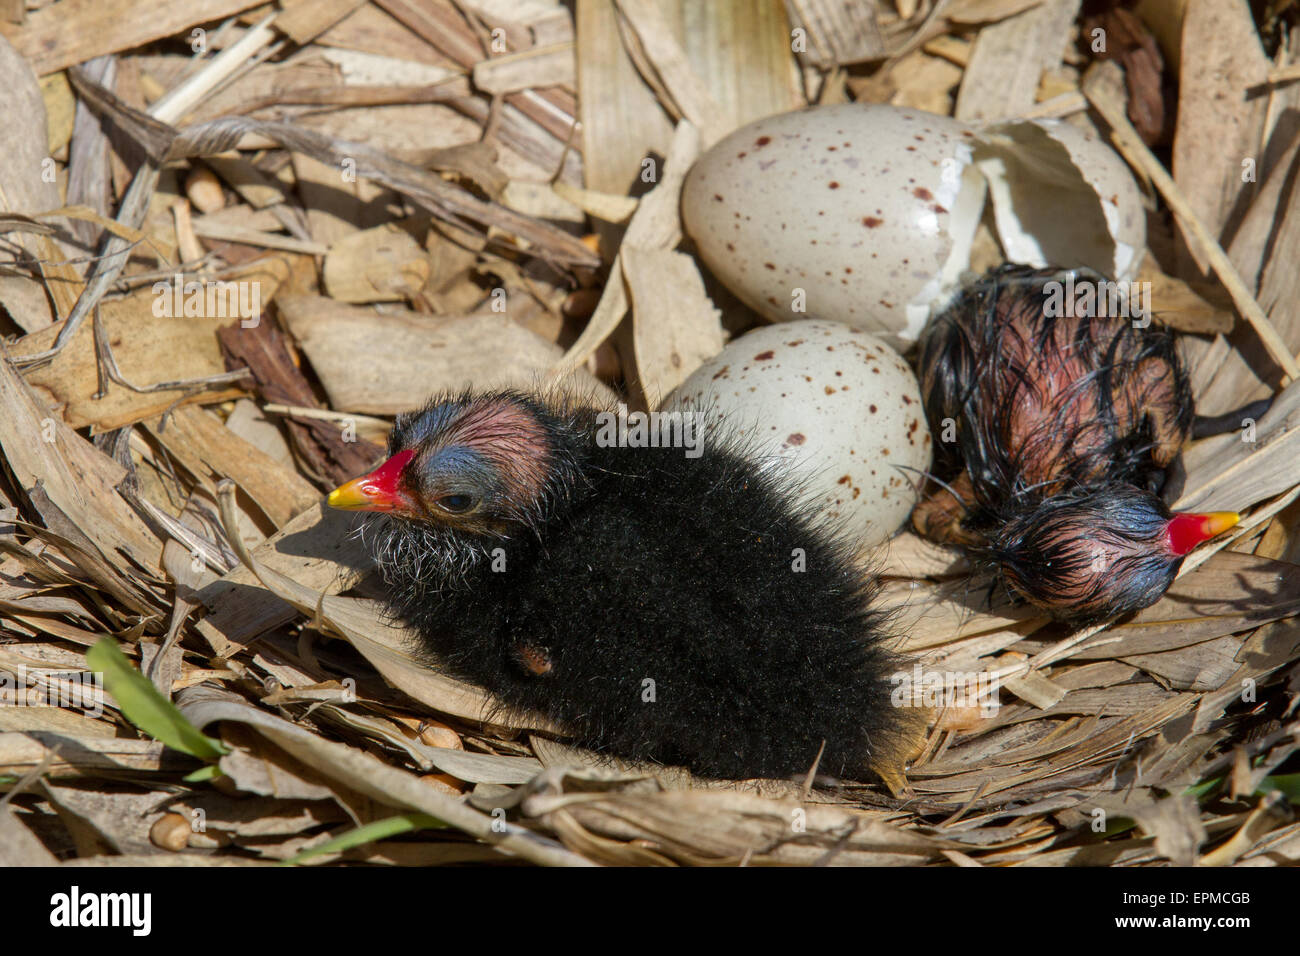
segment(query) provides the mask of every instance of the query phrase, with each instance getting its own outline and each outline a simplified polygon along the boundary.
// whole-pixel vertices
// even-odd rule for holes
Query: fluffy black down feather
[[[853,778],[900,748],[909,715],[890,705],[889,678],[902,667],[887,647],[882,615],[871,608],[874,584],[851,560],[849,548],[799,505],[796,486],[750,461],[730,442],[707,434],[699,457],[688,457],[681,448],[600,447],[595,410],[508,393],[441,399],[399,421],[389,444],[393,454],[427,440],[458,406],[485,401],[512,402],[544,422],[551,463],[546,495],[524,517],[484,534],[451,533],[414,520],[389,518],[374,543],[394,614],[414,627],[441,669],[490,690],[506,707],[540,712],[569,730],[577,743],[607,755],[687,766],[698,774],[724,778],[781,777],[808,772],[825,742],[818,772]]]

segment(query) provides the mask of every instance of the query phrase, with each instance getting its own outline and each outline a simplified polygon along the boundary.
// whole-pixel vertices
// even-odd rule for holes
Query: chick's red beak
[[[400,478],[402,471],[415,455],[415,450],[406,450],[393,456],[369,474],[345,483],[331,492],[327,500],[328,506],[342,510],[390,512],[401,509],[405,503],[400,490]]]
[[[1177,555],[1185,555],[1200,544],[1213,538],[1236,525],[1241,517],[1236,513],[1228,512],[1199,513],[1176,513],[1167,525],[1167,534],[1170,550]]]

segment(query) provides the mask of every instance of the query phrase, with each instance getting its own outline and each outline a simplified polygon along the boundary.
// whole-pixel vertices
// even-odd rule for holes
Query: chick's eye
[[[444,496],[438,499],[438,505],[444,510],[451,513],[459,514],[467,512],[475,506],[477,500],[470,494],[453,494]]]

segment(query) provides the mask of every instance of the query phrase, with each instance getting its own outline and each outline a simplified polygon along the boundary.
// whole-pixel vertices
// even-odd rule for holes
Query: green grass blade
[[[295,865],[311,858],[330,853],[342,852],[355,847],[403,833],[422,829],[445,828],[446,824],[434,817],[421,813],[413,812],[389,817],[369,823],[309,849],[286,861],[281,865]]]
[[[217,778],[223,776],[221,769],[215,764],[208,764],[196,770],[182,778],[184,782],[191,783],[206,782]]]
[[[1262,795],[1274,790],[1280,790],[1290,803],[1300,804],[1300,773],[1295,774],[1287,774],[1265,777],[1261,782],[1255,794]]]
[[[202,733],[127,660],[113,638],[105,636],[89,649],[86,655],[87,665],[93,671],[102,673],[105,685],[117,702],[123,715],[140,730],[171,748],[206,761],[213,761],[229,751],[221,742]]]

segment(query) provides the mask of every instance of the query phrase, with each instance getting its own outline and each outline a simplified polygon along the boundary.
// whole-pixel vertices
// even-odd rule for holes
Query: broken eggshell
[[[669,398],[664,410],[690,411],[700,416],[697,430],[706,444],[715,436],[738,439],[743,452],[761,462],[785,462],[814,509],[867,547],[885,540],[905,522],[915,503],[920,476],[931,464],[931,441],[915,376],[904,360],[876,336],[840,323],[812,320],[764,326],[735,340],[693,372]]]
[[[987,180],[998,236],[1009,261],[1041,268],[1059,266],[1070,269],[1083,266],[1124,282],[1135,277],[1146,242],[1144,208],[1139,190],[1124,161],[1091,130],[1083,130],[1059,119],[994,124],[979,131],[975,151],[976,163]]]
[[[1118,280],[1133,278],[1145,241],[1145,221],[1139,191],[1121,158],[1095,136],[1058,121],[1014,121],[979,128],[920,110],[880,105],[838,104],[771,116],[736,130],[700,157],[687,177],[681,204],[685,226],[709,270],[746,304],[772,321],[815,318],[835,320],[881,336],[901,350],[914,341],[931,315],[948,304],[970,262],[971,245],[988,196],[1007,259],[1034,265],[1087,266]]]

